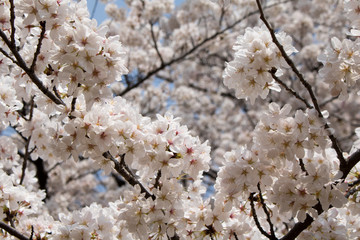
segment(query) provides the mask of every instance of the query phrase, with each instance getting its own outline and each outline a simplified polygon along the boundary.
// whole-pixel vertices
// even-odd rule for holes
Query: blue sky
[[[102,23],[107,17],[105,13],[105,5],[99,0],[98,1],[97,6],[95,10],[94,18],[97,20],[98,24]],[[88,0],[87,3],[90,14],[91,14],[94,8],[94,6],[96,2],[96,0]],[[123,0],[116,0],[112,2],[116,3],[119,6],[126,6]],[[175,4],[177,5],[181,4],[184,0],[175,0]]]

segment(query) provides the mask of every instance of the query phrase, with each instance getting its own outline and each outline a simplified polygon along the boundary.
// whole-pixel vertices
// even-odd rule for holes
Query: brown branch
[[[300,222],[296,223],[292,229],[282,238],[279,240],[292,240],[296,239],[297,236],[308,227],[309,227],[314,220],[311,216],[307,214],[304,222]]]
[[[45,38],[46,27],[46,23],[45,21],[41,21],[40,23],[41,29],[40,38],[39,36],[37,47],[35,52],[34,55],[32,63],[30,67],[30,71],[34,72],[35,67],[38,56],[40,53],[41,48],[43,39]]]
[[[161,62],[161,65],[164,65],[164,61],[162,57],[160,52],[159,51],[157,44],[157,42],[153,29],[153,23],[151,21],[149,22],[150,26],[151,35],[154,45],[154,47],[159,58]]]
[[[31,136],[27,139],[25,147],[25,153],[23,159],[22,172],[20,180],[20,183],[18,184],[22,185],[25,177],[25,174],[27,166],[27,161],[29,158],[30,153],[29,150],[29,145],[31,140]]]
[[[126,171],[124,167],[120,164],[120,162],[115,159],[109,152],[106,152],[102,154],[105,158],[111,160],[115,165],[115,169],[129,184],[133,186],[138,185],[140,186],[141,192],[145,194],[145,198],[149,198],[151,197],[154,201],[156,197],[148,192],[148,191],[136,178]],[[120,157],[123,159],[124,158],[124,154]]]
[[[215,33],[209,37],[204,39],[204,40],[197,44],[193,46],[193,48],[183,54],[182,55],[167,62],[147,73],[144,77],[138,79],[137,83],[133,84],[134,85],[129,86],[119,94],[119,96],[123,96],[130,91],[135,88],[139,86],[144,82],[149,79],[154,75],[165,68],[177,62],[179,62],[185,59],[186,57],[194,52],[202,46],[208,42],[214,39],[223,34],[227,31],[233,28],[244,20],[251,16],[256,14],[259,13],[259,9],[255,11],[251,12],[246,15],[232,24],[222,30]],[[266,6],[266,8],[270,8],[280,4],[292,1],[294,0],[289,0],[285,1],[276,3]]]
[[[282,56],[295,74],[299,79],[302,84],[307,90],[310,96],[314,106],[317,112],[319,117],[325,122],[325,126],[324,124],[325,129],[329,129],[330,128],[322,114],[315,95],[310,84],[305,80],[303,76],[296,67],[294,63],[286,53],[282,45],[278,40],[273,29],[270,25],[265,16],[263,10],[261,6],[260,0],[256,0],[260,14],[260,19],[263,21],[270,33],[273,41],[278,48],[281,53]],[[332,143],[332,148],[336,151],[338,159],[339,159],[340,163],[340,167],[345,165],[347,164],[343,156],[342,151],[340,148],[334,135],[329,132],[329,134],[328,135]]]
[[[14,0],[9,0],[10,4],[10,16],[11,32],[10,38],[11,42],[11,46],[15,48],[16,48],[15,35],[16,28],[15,27],[15,9]]]
[[[0,48],[0,52],[6,57],[12,61],[13,63],[17,64],[16,60],[11,57],[4,49]]]
[[[266,237],[270,239],[273,239],[271,235],[266,232],[262,227],[258,219],[254,203],[254,194],[256,193],[251,193],[249,198],[251,207],[251,212],[254,219],[256,225],[260,232]]]
[[[353,167],[358,163],[360,162],[360,149],[359,149],[347,158],[347,160],[346,165],[340,165],[340,170],[343,174],[343,177],[342,175],[341,179],[345,179],[350,172]]]
[[[283,81],[278,78],[275,74],[277,70],[278,69],[274,68],[269,71],[269,72],[272,76],[274,80],[278,83],[283,87],[284,87],[286,91],[287,91],[296,98],[303,102],[308,108],[313,108],[307,101],[296,92],[285,84]]]
[[[6,232],[15,237],[16,237],[21,240],[29,240],[29,238],[24,236],[23,234],[19,232],[14,228],[4,223],[5,222],[0,221],[0,228],[4,229]]]
[[[309,174],[306,169],[305,166],[304,162],[302,158],[299,158],[299,165],[301,169],[306,175],[307,177]]]
[[[294,240],[299,235],[307,228],[309,227],[314,220],[309,214],[307,214],[304,222],[300,222],[296,223],[292,229],[284,236],[279,240]],[[347,160],[347,164],[346,166],[347,168],[342,170],[343,174],[342,178],[340,179],[345,179],[351,170],[360,160],[360,150],[358,150],[350,156]],[[321,205],[319,201],[313,208],[317,211],[318,215],[319,215],[324,212]],[[330,204],[329,209],[333,207]],[[347,198],[351,195],[346,195]]]
[[[236,233],[233,233],[234,236],[236,240],[239,240],[238,237]]]
[[[275,239],[273,240],[277,239],[275,234],[274,227],[273,223],[272,223],[269,211],[268,212],[267,207],[263,198],[260,186],[260,182],[259,184],[258,182],[257,187],[259,191],[259,194],[260,200],[263,210],[264,211],[266,215],[267,221],[270,227],[271,238],[269,239]]]
[[[49,91],[47,87],[44,86],[42,82],[37,76],[34,71],[31,71],[31,69],[27,67],[26,63],[25,62],[14,45],[13,47],[11,43],[4,32],[0,29],[0,36],[8,47],[14,56],[16,60],[14,63],[18,65],[21,69],[23,69],[32,81],[40,90],[42,92],[55,103],[59,105],[65,105],[65,104],[61,99],[57,98],[54,94]],[[9,59],[13,60],[12,58]]]
[[[158,170],[158,171],[155,181],[154,188],[159,188],[157,189],[161,190],[160,180],[161,176],[161,170]]]

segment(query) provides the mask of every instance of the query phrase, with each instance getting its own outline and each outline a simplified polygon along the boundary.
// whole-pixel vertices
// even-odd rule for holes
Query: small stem
[[[302,158],[299,158],[299,164],[300,166],[302,171],[308,176],[309,175],[306,169]]]
[[[30,71],[33,72],[34,72],[35,66],[36,66],[36,62],[41,50],[42,42],[45,36],[46,28],[46,23],[45,21],[41,21],[40,23],[41,29],[40,38],[39,36],[37,47],[35,52],[34,55],[32,63],[30,67]]]
[[[266,237],[270,239],[272,239],[272,236],[267,233],[262,227],[258,219],[255,208],[254,201],[254,194],[256,193],[251,193],[249,198],[250,202],[252,215],[254,219],[256,225],[260,232]]]
[[[18,184],[22,185],[25,177],[25,174],[27,166],[27,161],[29,157],[30,154],[29,149],[29,145],[31,140],[31,136],[27,139],[25,147],[25,153],[23,159],[24,159],[22,167],[22,172],[20,180],[20,183]]]
[[[313,108],[309,103],[296,92],[285,84],[283,81],[278,78],[275,74],[277,70],[278,69],[274,68],[269,71],[275,81],[285,88],[286,90],[287,91],[296,98],[303,102],[309,109]]]
[[[160,182],[161,174],[161,170],[159,170],[156,177],[155,181],[154,188],[158,188],[161,189]]]
[[[154,47],[159,58],[160,58],[161,64],[162,65],[164,65],[164,61],[159,50],[157,45],[157,41],[153,30],[153,24],[150,20],[149,24],[150,24],[151,35],[154,45]]]
[[[149,198],[151,197],[154,201],[156,198],[156,197],[148,192],[148,190],[134,177],[124,169],[124,168],[120,162],[115,159],[109,152],[106,152],[102,155],[106,158],[112,161],[115,165],[115,170],[132,186],[139,185],[141,190],[141,193],[145,193],[145,198]],[[124,158],[124,154],[123,156],[120,158]]]
[[[15,59],[12,58],[4,49],[0,48],[0,52],[6,57],[12,61],[14,63],[18,65],[18,64]]]
[[[273,223],[272,223],[269,211],[268,211],[264,200],[262,194],[260,186],[260,182],[259,184],[258,182],[257,187],[259,191],[260,203],[261,201],[262,206],[267,218],[267,222],[268,222],[270,227],[271,239],[277,239],[275,233]]]

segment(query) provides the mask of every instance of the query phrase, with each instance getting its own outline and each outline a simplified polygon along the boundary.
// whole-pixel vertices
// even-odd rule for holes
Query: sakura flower
[[[273,69],[279,69],[288,65],[286,63],[282,58],[280,53],[276,45],[272,41],[271,36],[264,25],[260,28],[259,27],[251,28],[247,28],[243,36],[239,36],[236,43],[233,48],[235,51],[235,59],[227,65],[223,75],[225,86],[235,90],[235,94],[237,98],[250,99],[252,105],[258,96],[264,98],[268,95],[269,89],[280,90],[269,72]],[[277,37],[281,43],[282,43],[287,54],[290,55],[297,50],[291,45],[292,39],[284,33],[277,33]],[[278,71],[277,75],[280,76],[282,72]]]

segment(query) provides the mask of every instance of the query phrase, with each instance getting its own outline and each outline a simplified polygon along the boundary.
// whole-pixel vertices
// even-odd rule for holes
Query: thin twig
[[[151,21],[149,22],[150,26],[151,35],[154,45],[154,47],[159,58],[161,62],[161,65],[164,65],[164,61],[158,48],[157,42],[153,29],[153,24]]]
[[[32,96],[30,102],[30,108],[29,119],[27,120],[32,121],[34,108],[35,106],[34,97],[36,96]]]
[[[244,20],[251,16],[256,14],[260,12],[257,10],[246,14],[243,18],[239,19],[232,24],[222,30],[215,33],[209,37],[204,39],[204,40],[199,43],[195,45],[188,51],[182,54],[181,56],[174,58],[171,60],[158,67],[147,73],[144,77],[140,77],[136,83],[130,86],[129,86],[119,94],[119,96],[123,96],[130,91],[135,88],[139,86],[154,75],[168,66],[172,65],[174,63],[179,62],[183,60],[189,55],[196,51],[199,48],[208,42],[214,39],[223,34],[227,31],[233,28]],[[292,0],[289,0],[285,1],[276,3],[266,6],[266,8],[270,8],[284,3],[294,1]]]
[[[236,233],[234,232],[233,234],[236,240],[239,240]]]
[[[285,84],[284,82],[277,77],[275,73],[276,73],[277,69],[275,68],[274,68],[269,71],[269,72],[272,76],[273,79],[282,86],[292,95],[296,98],[303,102],[308,108],[313,108],[307,101],[296,92]]]
[[[82,173],[77,176],[71,176],[66,180],[66,184],[67,184],[73,181],[78,180],[87,176],[91,174],[92,175],[97,173],[98,172],[100,171],[98,170],[92,170],[90,171],[89,171]]]
[[[16,48],[15,35],[16,28],[15,27],[15,9],[14,0],[10,0],[9,3],[10,1],[10,16],[11,32],[10,39],[11,43],[11,47],[12,47]]]
[[[25,147],[25,153],[23,158],[22,173],[21,175],[20,182],[19,184],[22,185],[25,177],[25,174],[27,166],[27,161],[28,159],[30,154],[29,149],[29,145],[31,140],[31,136],[27,139]]]
[[[42,42],[45,37],[46,27],[46,23],[45,21],[41,21],[40,23],[41,29],[40,38],[39,36],[37,47],[35,52],[34,55],[32,63],[30,67],[30,71],[34,72],[38,56],[39,56],[41,50]]]
[[[14,63],[18,65],[19,67],[25,71],[25,72],[36,86],[49,98],[55,103],[59,105],[65,105],[65,104],[61,99],[57,98],[54,94],[50,92],[48,88],[44,86],[42,82],[37,76],[34,71],[31,71],[28,67],[16,48],[11,43],[4,32],[0,29],[0,36],[8,47],[14,56],[16,60]]]
[[[13,63],[18,64],[15,59],[12,58],[4,49],[0,48],[0,52],[6,57],[12,61]]]
[[[263,210],[264,211],[266,215],[267,221],[270,227],[271,239],[277,239],[275,234],[274,227],[273,223],[272,223],[269,211],[268,212],[267,207],[263,198],[260,186],[260,182],[259,184],[258,182],[257,187],[259,191],[259,194],[260,200]]]
[[[263,21],[270,33],[273,41],[276,45],[281,53],[282,56],[295,74],[299,79],[302,84],[307,90],[310,96],[314,106],[317,112],[319,117],[325,122],[325,126],[324,124],[325,129],[329,129],[330,128],[321,112],[321,110],[318,104],[317,99],[314,93],[310,84],[305,80],[303,76],[296,67],[294,63],[286,53],[282,45],[278,40],[273,29],[270,25],[265,16],[263,10],[261,6],[260,0],[256,0],[260,14],[260,19]],[[345,167],[347,163],[346,163],[339,145],[338,146],[337,140],[334,135],[330,133],[330,130],[328,135],[332,143],[332,148],[336,151],[338,159],[339,159],[340,163],[340,168]]]
[[[65,162],[58,162],[56,163],[45,172],[50,173],[52,171],[58,166],[64,163]]]
[[[32,240],[33,239],[34,229],[33,225],[31,225],[31,236],[30,234],[29,240]]]
[[[161,170],[158,170],[158,171],[155,181],[154,188],[159,188],[157,189],[161,190],[160,180],[161,176]]]
[[[299,164],[302,171],[308,176],[309,175],[306,169],[302,158],[299,158]]]
[[[345,196],[347,198],[348,198],[356,192],[360,191],[358,190],[360,189],[355,187],[359,184],[360,184],[360,179],[358,179],[353,182],[348,184],[349,187]]]
[[[320,103],[320,107],[323,107],[327,104],[339,98],[339,96],[334,96],[336,97],[331,97],[331,98],[324,101],[325,102]]]
[[[23,234],[19,232],[14,228],[8,225],[1,221],[0,222],[0,228],[4,229],[7,232],[11,235],[18,238],[18,239],[23,240],[29,240],[29,238],[24,236]]]
[[[219,20],[219,29],[221,29],[221,27],[224,17],[226,11],[225,8],[225,4],[224,2],[221,8],[221,12]]]
[[[360,178],[351,183],[348,183],[348,186],[351,187],[355,186],[356,185],[360,184]]]
[[[122,167],[119,161],[118,161],[108,152],[106,152],[102,155],[106,158],[112,161],[115,165],[115,169],[129,184],[133,186],[138,185],[140,186],[141,192],[145,194],[145,198],[149,198],[151,197],[154,201],[156,198],[156,197],[148,192],[148,190],[135,178]]]
[[[254,194],[256,193],[251,193],[249,198],[250,202],[252,215],[254,219],[256,225],[260,232],[266,237],[270,239],[272,239],[272,236],[267,233],[262,227],[259,221],[257,216],[255,207],[254,202]]]

